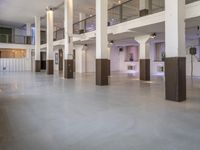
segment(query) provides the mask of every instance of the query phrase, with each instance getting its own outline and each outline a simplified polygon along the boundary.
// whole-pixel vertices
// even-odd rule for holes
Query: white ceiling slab
[[[28,23],[33,23],[34,21],[34,16],[44,16],[45,14],[45,10],[47,6],[55,7],[59,5],[65,1],[63,0],[0,0],[0,24],[7,25],[22,25]],[[95,0],[74,0],[74,10],[75,20],[77,19],[79,12],[83,12],[87,14],[95,14]],[[55,17],[58,23],[60,22],[58,21],[63,21],[64,15],[62,6],[56,13],[55,11]],[[118,3],[118,0],[109,0],[109,7],[110,7],[114,4]],[[121,0],[122,2],[127,0]]]
[[[45,14],[45,8],[48,6],[56,6],[64,1],[62,0],[0,0],[0,23],[3,24],[24,24],[30,22],[34,22],[34,16],[41,16]]]

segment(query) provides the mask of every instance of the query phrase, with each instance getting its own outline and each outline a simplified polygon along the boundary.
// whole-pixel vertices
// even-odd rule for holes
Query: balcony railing
[[[140,17],[139,6],[139,0],[128,0],[125,2],[120,4],[113,7],[108,10],[108,26],[111,26],[128,21],[136,19]],[[96,29],[96,16],[94,15],[86,18],[73,24],[73,30],[74,34],[80,34],[89,32],[97,30]],[[150,0],[152,1],[150,7],[148,14],[148,15],[164,11],[165,7],[165,0]],[[59,40],[64,39],[64,29],[60,29],[54,32],[54,40]],[[192,3],[200,0],[186,0],[186,4]]]
[[[30,36],[16,35],[14,37],[8,34],[0,34],[0,43],[8,43],[12,44],[10,43],[17,44],[34,44],[34,40],[33,37]]]
[[[108,26],[112,26],[117,24],[132,20],[140,17],[139,8],[139,1],[137,0],[129,0],[125,2],[120,4],[113,7],[108,10]],[[74,24],[74,34],[79,34],[88,32],[96,30],[96,17],[95,15],[89,17]],[[154,0],[150,0],[152,1],[148,15],[149,14],[153,14],[164,10],[164,0],[160,0],[158,1]]]
[[[192,3],[198,1],[200,1],[200,0],[186,0],[186,4]]]

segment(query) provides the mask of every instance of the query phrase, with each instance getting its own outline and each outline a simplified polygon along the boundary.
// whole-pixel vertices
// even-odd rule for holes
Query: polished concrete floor
[[[189,78],[187,87],[188,93],[188,101],[180,103],[168,101],[164,100],[164,79],[161,77],[154,77],[152,82],[141,82],[135,77],[117,73],[113,74],[110,86],[101,87],[95,86],[94,74],[82,75],[77,75],[76,80],[65,80],[57,75],[52,76],[48,76],[43,73],[36,74],[32,73],[0,73],[0,150],[200,150],[200,79],[196,78],[192,83]]]

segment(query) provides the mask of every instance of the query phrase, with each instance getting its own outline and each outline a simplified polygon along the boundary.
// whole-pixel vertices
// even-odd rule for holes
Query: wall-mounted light
[[[153,39],[156,38],[157,34],[156,33],[152,33],[154,34],[151,34],[151,38]]]
[[[46,11],[53,11],[55,9],[53,7],[49,6],[47,8],[46,6]]]
[[[114,44],[114,41],[112,40],[111,39],[110,44]]]

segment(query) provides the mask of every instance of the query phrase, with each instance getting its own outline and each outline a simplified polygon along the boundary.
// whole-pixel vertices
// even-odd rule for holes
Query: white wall
[[[111,59],[110,57],[111,61],[110,59],[111,63],[111,71],[120,71],[119,65],[120,67],[120,60],[119,62],[120,58],[120,53],[118,49],[116,49],[118,48],[114,46],[112,47],[110,52],[112,53],[110,55]]]
[[[79,45],[77,45],[73,48],[75,48],[76,56],[76,72],[79,73],[85,73],[86,71],[86,56],[87,46]]]
[[[125,62],[126,58],[126,50],[120,52],[118,47],[113,46],[111,49],[111,71],[116,71],[127,72],[127,66],[130,65],[136,66],[136,71],[139,72],[139,63],[137,62]],[[95,72],[96,56],[96,48],[94,44],[90,45],[88,45],[88,49],[86,51],[86,72]],[[81,60],[77,58],[77,61],[76,66],[78,70],[76,71],[80,70],[78,68],[80,67],[80,63],[79,60]]]
[[[191,55],[189,54],[189,50],[192,46],[196,47],[198,52],[197,54],[199,57],[200,49],[199,44],[199,40],[197,39],[195,40],[187,40],[186,43],[187,47],[186,48],[187,54],[186,61],[187,75],[190,76],[191,74]],[[194,71],[193,74],[195,76],[200,76],[200,62],[198,62],[198,58],[197,60],[196,55],[193,60],[193,68],[194,66],[193,71]]]
[[[92,44],[93,45],[88,45],[88,49],[86,51],[86,72],[95,72],[96,66],[96,45]]]
[[[189,76],[191,75],[191,55],[189,53],[189,49],[193,46],[195,46],[197,48],[198,54],[197,54],[198,56],[200,52],[199,41],[198,39],[194,40],[187,40],[186,43],[186,51],[185,49],[186,53],[186,75]],[[158,74],[159,72],[157,71],[157,67],[160,66],[164,66],[164,63],[162,62],[155,62],[153,61],[154,55],[154,50],[152,47],[151,52],[151,74]],[[200,76],[200,63],[196,57],[194,57],[194,71],[193,75],[196,76]]]
[[[126,61],[126,56],[127,56],[125,48],[122,52],[119,52],[119,48],[114,46],[111,49],[111,71],[118,71],[126,73],[129,73],[131,72],[127,70],[127,66],[132,65],[133,67],[134,65],[136,70],[133,72],[130,73],[139,73],[139,62],[132,62]],[[88,49],[86,51],[86,72],[95,72],[95,45],[88,45]],[[151,74],[154,75],[164,75],[164,73],[159,70],[159,67],[164,67],[164,62],[155,62],[154,59],[155,54],[154,48],[155,50],[155,44],[153,43],[151,43],[150,55],[151,61]],[[199,63],[195,57],[194,59],[194,76],[200,76],[200,61]],[[188,52],[187,53],[187,57],[186,61],[187,69],[187,75],[190,76],[191,68],[191,57]],[[198,40],[196,40],[191,41],[187,41],[187,51],[188,51],[191,45],[198,45],[199,41]],[[80,70],[78,63],[77,66],[77,73],[79,69]],[[77,64],[79,60],[79,59],[77,56]],[[200,50],[199,46],[198,49],[199,50]]]

